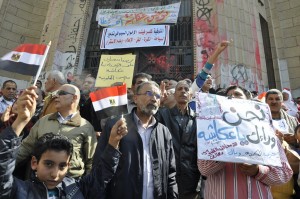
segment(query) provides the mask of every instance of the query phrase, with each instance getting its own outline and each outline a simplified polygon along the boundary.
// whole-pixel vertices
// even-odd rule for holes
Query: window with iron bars
[[[96,0],[93,13],[86,51],[86,57],[84,70],[96,77],[100,60],[102,54],[123,54],[132,53],[136,55],[136,63],[134,73],[143,72],[150,74],[153,78],[153,80],[158,82],[165,78],[180,80],[186,78],[192,79],[194,70],[193,63],[192,20],[192,1],[188,0],[181,0],[181,6],[177,23],[175,24],[170,24],[170,46],[166,47],[155,47],[135,48],[125,49],[103,50],[100,49],[100,41],[103,27],[98,26],[96,19],[96,15],[98,8],[107,9],[130,9],[144,7],[160,6],[178,2],[173,0],[150,1],[144,0]]]

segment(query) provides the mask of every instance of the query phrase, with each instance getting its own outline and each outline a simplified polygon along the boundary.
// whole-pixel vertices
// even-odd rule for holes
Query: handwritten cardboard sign
[[[133,74],[135,62],[135,55],[131,55],[127,54],[128,55],[102,55],[101,58],[97,76],[95,86],[98,87],[109,87],[114,83],[119,82],[126,83],[127,87],[131,88]]]
[[[197,97],[197,105],[196,107],[198,115],[197,120],[197,133],[198,155],[198,159],[229,162],[235,162],[266,165],[281,166],[277,141],[274,130],[271,124],[272,117],[268,105],[263,103],[248,100],[234,99],[229,99],[225,97],[203,93],[199,93]]]
[[[169,46],[169,29],[170,29],[169,25],[149,25],[147,26],[137,26],[127,27],[105,28],[103,31],[100,47],[102,49],[110,49],[131,48],[141,47],[164,46]]]
[[[178,3],[171,4],[164,6],[148,7],[136,9],[99,9],[96,16],[96,20],[97,20],[99,25],[104,27],[117,26],[141,25],[152,24],[173,23],[177,22],[178,15],[180,7],[180,2]]]

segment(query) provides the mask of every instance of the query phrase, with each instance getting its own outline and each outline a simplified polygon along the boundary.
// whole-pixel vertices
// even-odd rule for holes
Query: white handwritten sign
[[[282,120],[273,120],[272,123],[275,129],[279,131],[284,134],[290,134],[289,132],[289,128],[287,123],[285,119],[280,119]]]
[[[164,6],[148,7],[136,9],[99,9],[97,13],[96,19],[99,25],[104,27],[113,26],[119,26],[140,25],[153,24],[172,23],[176,23],[177,21],[180,6],[180,2]]]
[[[100,47],[102,49],[107,49],[130,48],[142,47],[161,46],[169,46],[169,25],[150,25],[148,26],[125,27],[109,28],[105,28],[103,31]]]
[[[197,133],[198,155],[198,159],[229,162],[235,162],[266,165],[281,166],[276,137],[270,121],[272,120],[271,114],[268,105],[266,104],[254,101],[237,99],[229,99],[225,97],[203,93],[199,93],[197,97],[197,105],[196,107],[198,115],[197,120]]]

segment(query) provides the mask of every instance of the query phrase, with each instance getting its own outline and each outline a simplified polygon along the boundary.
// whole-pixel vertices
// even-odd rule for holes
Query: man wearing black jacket
[[[110,199],[151,199],[178,198],[177,192],[175,159],[171,135],[167,127],[156,121],[153,115],[158,111],[160,100],[160,90],[158,85],[154,81],[149,81],[141,84],[137,87],[134,96],[134,101],[137,106],[130,114],[123,116],[126,121],[128,133],[126,136],[120,136],[122,140],[116,140],[114,147],[120,151],[122,155],[114,175],[113,175],[106,189],[106,197]],[[95,153],[93,165],[97,164],[102,161],[100,158],[108,143],[113,141],[109,138],[111,134],[115,134],[119,129],[111,128],[118,119],[116,118],[107,122],[104,130],[99,138],[97,148]],[[124,129],[121,126],[120,130]]]
[[[196,126],[195,112],[188,106],[191,96],[190,90],[190,86],[186,80],[179,81],[175,88],[174,99],[175,97],[176,105],[170,109],[166,108],[163,108],[158,111],[156,115],[156,119],[163,124],[168,127],[172,135],[172,139],[175,153],[176,161],[176,178],[178,186],[179,198],[182,199],[194,199],[200,197],[197,191],[197,187],[200,177],[200,173],[197,166],[197,151]]]

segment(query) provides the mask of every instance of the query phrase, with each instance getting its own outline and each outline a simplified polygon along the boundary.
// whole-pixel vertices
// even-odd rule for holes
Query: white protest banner
[[[235,162],[266,165],[281,166],[277,141],[274,130],[271,124],[272,117],[268,105],[266,104],[254,101],[237,99],[230,99],[221,96],[203,93],[199,93],[197,97],[197,133],[198,159],[218,161],[229,162]]]
[[[272,123],[275,129],[279,131],[284,134],[290,134],[289,132],[289,128],[287,123],[285,119],[280,119],[282,120],[272,120]]]
[[[172,23],[176,23],[177,21],[179,11],[180,7],[180,2],[164,6],[148,7],[136,9],[99,9],[96,16],[96,20],[97,20],[99,25],[104,27],[115,26],[119,26],[140,25],[153,24]]]
[[[105,28],[103,31],[100,47],[102,49],[108,49],[129,48],[143,47],[162,46],[169,46],[169,29],[170,29],[169,25],[149,25],[147,26],[135,26],[127,27]]]

